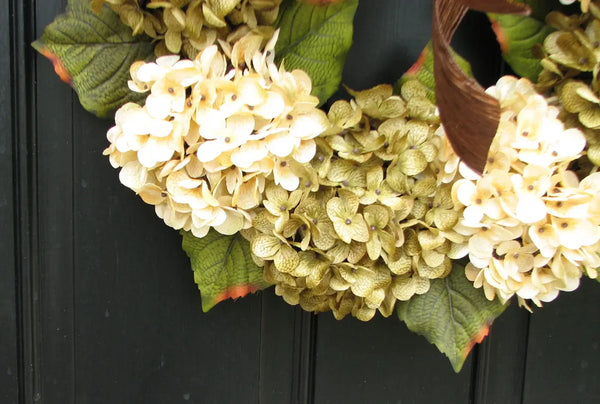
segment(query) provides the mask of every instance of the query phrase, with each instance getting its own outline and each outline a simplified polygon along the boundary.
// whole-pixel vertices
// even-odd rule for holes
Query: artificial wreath
[[[482,340],[491,324],[513,297],[527,309],[555,299],[561,291],[575,291],[582,276],[597,278],[600,261],[600,130],[600,3],[588,0],[513,1],[499,0],[434,0],[432,39],[419,60],[395,85],[383,84],[367,90],[347,89],[349,99],[326,103],[339,88],[345,56],[352,44],[352,23],[359,0],[69,0],[67,13],[57,18],[33,46],[53,62],[56,72],[76,90],[83,107],[101,117],[114,117],[115,125],[108,132],[106,154],[122,182],[142,198],[168,226],[181,231],[206,311],[223,299],[240,297],[272,285],[286,302],[312,312],[331,311],[337,320],[350,315],[366,322],[376,315],[396,315],[446,354],[457,372],[473,344]],[[469,8],[488,13],[507,62],[518,76],[505,76],[486,91],[471,77],[468,64],[450,49],[452,34]]]

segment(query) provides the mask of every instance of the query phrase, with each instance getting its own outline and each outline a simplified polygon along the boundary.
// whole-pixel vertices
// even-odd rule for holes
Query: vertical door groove
[[[15,253],[16,302],[18,331],[19,383],[19,403],[31,403],[40,399],[39,328],[39,287],[37,199],[37,148],[35,110],[35,66],[29,46],[34,36],[36,16],[32,1],[10,0],[11,64],[11,104],[13,152],[13,172]]]

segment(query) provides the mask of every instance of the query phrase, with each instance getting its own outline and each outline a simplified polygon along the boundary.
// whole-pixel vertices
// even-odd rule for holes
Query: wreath
[[[600,261],[600,135],[600,3],[589,0],[532,1],[482,0],[434,0],[432,38],[417,62],[394,85],[384,84],[365,90],[347,89],[348,99],[330,100],[340,86],[345,57],[352,44],[352,23],[359,0],[69,0],[67,11],[48,26],[34,47],[53,62],[57,74],[75,89],[83,106],[98,117],[114,117],[115,125],[107,132],[108,146],[105,151],[121,182],[153,207],[165,224],[180,231],[206,311],[224,299],[237,298],[271,286],[286,302],[312,312],[331,311],[337,320],[350,315],[366,322],[376,315],[396,316],[446,354],[458,372],[472,346],[485,338],[491,324],[513,298],[526,309],[554,300],[560,292],[576,290],[582,276],[597,278]],[[451,37],[469,8],[488,13],[505,59],[517,76],[505,76],[485,91],[471,76],[468,63],[450,49]]]

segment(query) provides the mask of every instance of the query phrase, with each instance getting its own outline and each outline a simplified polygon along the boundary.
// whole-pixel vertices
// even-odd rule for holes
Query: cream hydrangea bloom
[[[467,277],[474,282],[475,287],[482,287],[490,300],[499,297],[503,302],[516,295],[521,303],[526,305],[525,300],[531,300],[537,305],[554,299],[560,291],[571,291],[578,287],[580,278],[584,273],[591,277],[596,277],[600,259],[595,252],[600,244],[600,217],[598,213],[600,174],[592,174],[580,182],[568,166],[582,154],[586,139],[578,129],[566,129],[557,117],[559,110],[547,104],[546,100],[535,92],[532,84],[527,80],[506,76],[486,92],[498,99],[501,105],[501,120],[488,156],[488,163],[481,177],[460,162],[458,170],[462,178],[453,185],[452,196],[454,203],[461,211],[461,219],[453,230],[470,237],[468,245],[470,262],[466,269]]]
[[[274,50],[277,34],[264,45],[263,35],[250,33],[240,39],[224,54],[214,45],[199,53],[195,60],[181,60],[176,56],[164,56],[151,63],[137,62],[132,65],[130,87],[134,91],[149,92],[144,107],[130,102],[118,110],[115,119],[116,125],[108,131],[107,137],[111,144],[105,151],[114,167],[122,167],[120,180],[150,204],[155,205],[157,214],[172,228],[190,230],[198,237],[203,237],[211,227],[224,234],[232,234],[251,225],[251,211],[261,204],[266,182],[271,181],[288,191],[295,191],[305,173],[302,165],[313,158],[317,149],[314,138],[329,128],[330,124],[325,113],[317,108],[318,99],[310,94],[312,85],[309,76],[301,71],[288,72],[282,67],[278,69],[274,63]]]
[[[567,5],[574,3],[576,1],[580,1],[581,5],[581,10],[585,12],[587,12],[588,11],[591,0],[560,0],[561,3]]]
[[[439,118],[432,103],[424,97],[421,84],[415,81],[404,83],[401,96],[393,95],[392,86],[383,85],[362,91],[352,91],[353,100],[334,102],[327,114],[332,127],[316,139],[316,149],[301,182],[301,188],[291,192],[268,183],[264,208],[256,209],[252,228],[241,232],[250,241],[251,251],[264,268],[264,279],[275,285],[275,292],[291,305],[299,305],[307,311],[331,311],[338,320],[349,314],[366,322],[378,312],[387,317],[391,315],[397,301],[405,301],[428,291],[432,280],[446,277],[452,269],[451,259],[466,256],[466,237],[452,230],[459,216],[453,205],[451,193],[452,174],[441,175],[436,169],[452,162],[444,138],[437,132]],[[414,105],[416,100],[426,109],[415,118],[405,105]],[[412,91],[404,91],[407,85]]]

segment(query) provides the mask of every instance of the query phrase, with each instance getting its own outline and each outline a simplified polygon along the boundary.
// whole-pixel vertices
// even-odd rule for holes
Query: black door
[[[64,11],[66,0],[0,0],[0,104],[0,167],[0,229],[2,233],[0,279],[0,401],[4,403],[92,404],[252,403],[600,403],[600,287],[593,281],[584,282],[577,293],[567,294],[531,315],[513,305],[494,325],[491,336],[474,350],[460,374],[455,374],[444,356],[419,336],[413,335],[398,320],[377,318],[366,324],[349,317],[337,322],[329,313],[316,316],[285,304],[270,289],[237,302],[225,301],[205,315],[178,233],[166,227],[144,203],[121,184],[101,151],[108,145],[105,135],[112,122],[100,120],[82,110],[74,93],[55,76],[51,65],[28,46],[56,16]],[[411,65],[430,36],[430,0],[362,0],[358,9],[354,47],[347,62],[344,83],[358,89],[384,82],[393,82]],[[455,40],[457,49],[473,63],[477,78],[486,86],[494,82],[503,71],[499,50],[484,15],[470,13]]]

